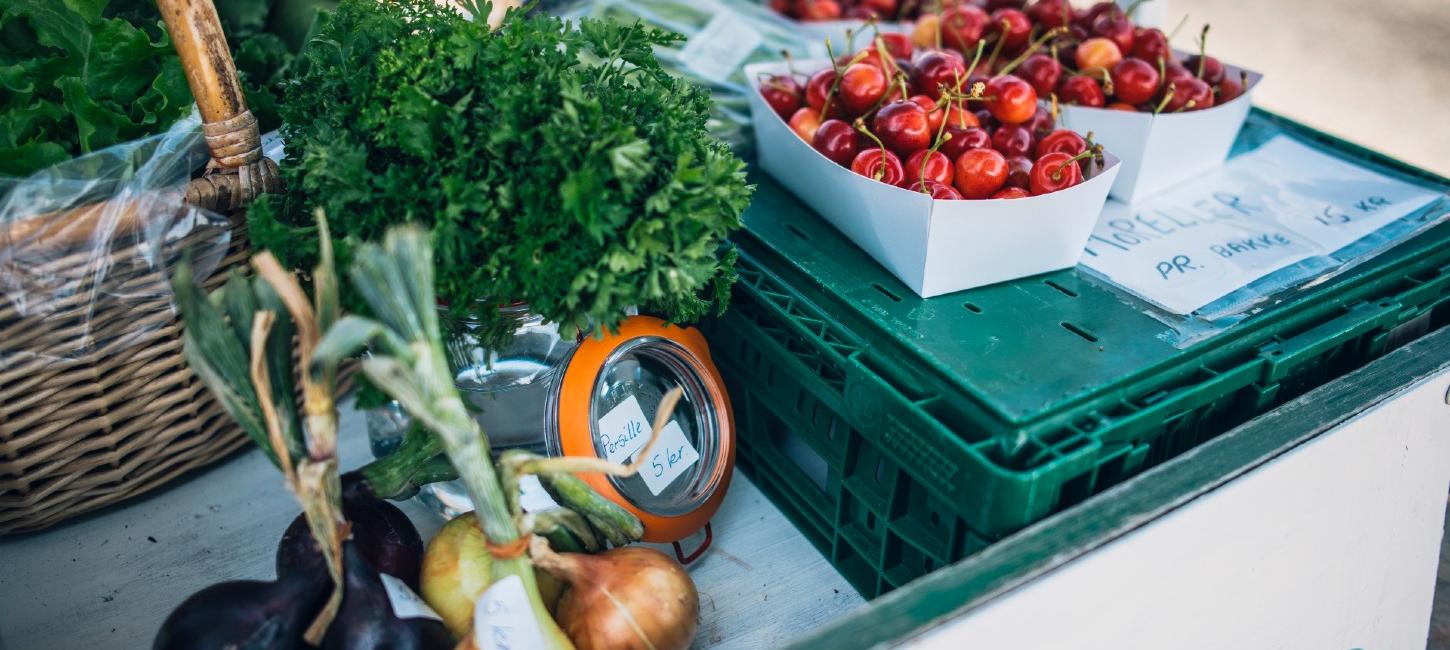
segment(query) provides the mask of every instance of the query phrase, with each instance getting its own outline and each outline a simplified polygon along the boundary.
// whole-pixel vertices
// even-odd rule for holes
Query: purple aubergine
[[[394,505],[373,495],[370,488],[353,473],[342,476],[342,504],[344,517],[351,523],[351,538],[371,565],[380,571],[401,579],[413,590],[418,591],[424,543],[416,529],[404,513]],[[279,543],[276,556],[277,576],[286,576],[298,571],[306,572],[325,571],[320,552],[303,516],[299,514],[288,527]]]
[[[161,627],[153,644],[153,650],[199,650],[222,649],[251,650],[274,649],[287,650],[308,648],[301,637],[322,606],[331,583],[325,574],[297,574],[275,581],[233,581],[214,584],[190,596],[170,614]]]
[[[348,542],[344,544],[344,573],[345,591],[341,607],[323,639],[323,650],[449,650],[455,646],[452,637],[440,621],[429,618],[399,618],[394,615],[390,599],[378,573],[368,562],[355,544]]]

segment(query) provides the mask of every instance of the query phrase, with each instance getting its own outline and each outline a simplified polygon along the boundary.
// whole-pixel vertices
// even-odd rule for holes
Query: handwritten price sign
[[[1188,314],[1260,278],[1304,260],[1333,253],[1441,198],[1441,194],[1363,169],[1281,136],[1246,154],[1234,158],[1216,172],[1135,205],[1109,201],[1084,252],[1082,264],[1153,303],[1175,313]]]

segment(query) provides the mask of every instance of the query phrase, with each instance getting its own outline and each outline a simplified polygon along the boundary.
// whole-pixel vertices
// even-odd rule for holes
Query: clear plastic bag
[[[24,358],[66,358],[85,352],[126,346],[135,336],[171,322],[170,268],[185,254],[191,257],[201,279],[212,274],[232,243],[230,222],[224,216],[185,203],[186,184],[210,159],[200,128],[200,118],[194,114],[160,134],[97,151],[54,166],[23,179],[0,178],[0,367],[9,367]]]

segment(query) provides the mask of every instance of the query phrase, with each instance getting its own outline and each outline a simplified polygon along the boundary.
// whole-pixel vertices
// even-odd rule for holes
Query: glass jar
[[[647,541],[675,541],[700,529],[718,507],[734,467],[733,424],[727,395],[700,333],[692,328],[678,328],[652,317],[630,316],[615,333],[600,338],[564,339],[557,326],[530,312],[526,305],[512,305],[499,311],[516,324],[513,337],[500,350],[488,349],[477,335],[479,324],[476,320],[443,319],[446,352],[460,392],[489,439],[495,454],[516,447],[548,455],[589,455],[625,463],[643,451],[658,404],[669,390],[679,385],[684,393],[661,437],[635,476],[623,478],[581,474],[597,491],[639,516],[645,523]],[[406,412],[394,402],[366,414],[374,455],[390,453],[397,445],[410,422]],[[431,508],[450,517],[473,509],[463,485],[456,481],[424,486],[418,497]]]

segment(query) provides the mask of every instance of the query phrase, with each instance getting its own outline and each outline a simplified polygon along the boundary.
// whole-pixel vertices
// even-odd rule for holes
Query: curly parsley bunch
[[[548,319],[581,329],[616,326],[632,304],[683,323],[724,307],[733,275],[733,253],[721,254],[724,238],[736,228],[751,195],[742,162],[705,131],[710,99],[705,91],[666,73],[652,55],[653,46],[678,42],[680,36],[640,26],[585,20],[575,27],[551,16],[511,13],[497,32],[427,0],[343,0],[335,14],[325,15],[287,84],[281,109],[286,152],[282,167],[289,194],[281,200],[255,205],[249,216],[253,243],[270,249],[296,268],[312,268],[317,257],[312,212],[326,209],[341,266],[362,242],[380,239],[390,225],[417,221],[431,232],[436,253],[438,295],[455,311],[497,320],[492,310],[476,307],[523,300]],[[508,323],[492,322],[492,336],[507,336]],[[471,6],[474,15],[487,15],[487,7]]]

